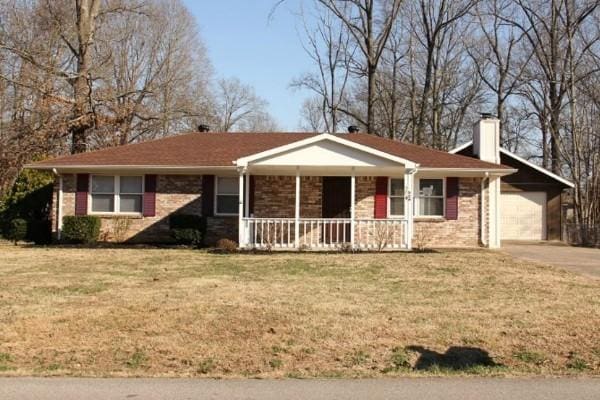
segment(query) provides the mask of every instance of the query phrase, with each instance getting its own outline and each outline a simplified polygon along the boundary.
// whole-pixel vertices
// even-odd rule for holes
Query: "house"
[[[516,173],[503,176],[501,180],[500,199],[500,240],[563,240],[563,226],[566,222],[563,210],[563,191],[574,187],[573,183],[541,167],[534,164],[499,146],[483,146],[482,148],[498,149],[489,154],[481,154],[476,150],[482,147],[475,144],[471,141],[450,151],[450,153],[484,159],[517,169]],[[487,119],[484,124],[498,124],[496,119]],[[477,140],[480,136],[475,134],[473,139]],[[483,140],[490,138],[486,136]]]
[[[198,132],[43,161],[27,166],[34,169],[51,170],[56,174],[55,203],[52,216],[54,233],[60,238],[63,217],[67,215],[97,215],[101,217],[103,230],[109,239],[116,223],[127,221],[127,239],[132,242],[170,241],[169,218],[174,213],[202,215],[206,222],[205,239],[210,243],[222,238],[233,238],[243,248],[319,249],[346,246],[365,249],[410,249],[414,246],[449,247],[499,247],[501,236],[501,180],[517,172],[517,168],[501,164],[497,156],[499,132],[497,120],[483,119],[475,125],[474,157],[444,152],[361,133],[333,134],[287,133],[224,133]]]

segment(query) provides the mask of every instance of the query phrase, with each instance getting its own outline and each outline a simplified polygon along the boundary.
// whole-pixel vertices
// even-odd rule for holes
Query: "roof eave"
[[[454,173],[452,172],[461,173],[472,173],[486,175],[484,174],[489,174],[497,176],[505,176],[510,175],[517,172],[517,169],[507,168],[472,168],[450,167],[420,167],[418,172],[437,172]]]
[[[26,164],[23,168],[27,169],[44,170],[54,170],[68,172],[95,170],[104,170],[108,171],[117,170],[124,170],[137,171],[141,170],[158,171],[175,171],[190,172],[208,170],[235,170],[235,166],[198,166],[190,165],[186,166],[166,165],[133,165],[129,164],[99,165],[84,164],[74,165],[46,164],[42,165],[36,164]]]

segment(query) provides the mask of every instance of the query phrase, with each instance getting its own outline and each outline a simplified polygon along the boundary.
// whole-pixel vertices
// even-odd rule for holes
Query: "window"
[[[221,215],[238,215],[239,197],[239,184],[237,178],[223,177],[216,177],[215,181],[216,191],[215,189],[216,207],[216,214]]]
[[[419,182],[419,215],[424,216],[444,216],[444,179],[421,179]]]
[[[143,177],[139,176],[109,176],[93,175],[91,181],[91,213],[142,213],[143,186]]]
[[[391,178],[389,182],[389,211],[388,215],[392,217],[400,216],[404,215],[404,179],[395,179]]]

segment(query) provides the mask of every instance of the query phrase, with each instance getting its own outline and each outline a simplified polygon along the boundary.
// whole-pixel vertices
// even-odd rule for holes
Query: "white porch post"
[[[488,226],[489,230],[488,239],[488,248],[500,248],[501,244],[500,239],[500,201],[501,181],[499,176],[490,176],[489,181],[488,190],[489,200],[488,198],[489,218]]]
[[[299,166],[296,169],[296,175],[295,198],[295,213],[294,236],[294,243],[296,248],[299,248],[300,244],[299,236],[300,232],[300,185],[301,183]]]
[[[351,181],[351,189],[350,210],[351,224],[350,237],[351,247],[354,248],[355,244],[355,187],[356,183],[355,170],[353,166],[352,170]]]
[[[244,230],[245,230],[243,217],[244,219],[244,175],[245,169],[239,169],[239,199],[238,214],[239,218],[238,235],[238,247],[242,249],[245,245],[244,241],[245,239]]]
[[[59,174],[59,188],[57,196],[57,205],[58,205],[56,213],[57,213],[57,240],[61,240],[62,235],[63,217],[63,176]]]
[[[412,250],[412,241],[414,233],[414,174],[416,173],[416,169],[405,169],[404,179],[405,185],[405,213],[407,221],[406,230],[405,229],[406,237],[406,250]]]

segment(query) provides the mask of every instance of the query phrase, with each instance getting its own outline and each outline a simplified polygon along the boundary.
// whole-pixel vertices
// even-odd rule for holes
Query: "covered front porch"
[[[239,186],[239,248],[298,250],[345,250],[356,249],[389,250],[410,250],[412,246],[413,216],[413,181],[417,166],[411,162],[355,144],[331,135],[322,135],[319,140],[308,140],[289,148],[277,149],[238,160]],[[377,208],[386,207],[378,212]]]

